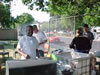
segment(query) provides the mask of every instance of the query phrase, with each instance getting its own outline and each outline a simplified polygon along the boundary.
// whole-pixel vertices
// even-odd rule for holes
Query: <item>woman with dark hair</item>
[[[75,51],[83,53],[89,53],[89,52],[91,48],[90,40],[88,38],[84,37],[83,36],[83,32],[82,28],[78,28],[76,31],[76,36],[72,41],[70,45],[70,48],[73,48]]]

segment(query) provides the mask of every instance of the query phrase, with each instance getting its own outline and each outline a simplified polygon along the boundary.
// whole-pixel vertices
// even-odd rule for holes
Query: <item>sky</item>
[[[50,17],[49,14],[48,14],[45,12],[44,12],[33,10],[32,11],[28,9],[28,7],[23,4],[22,4],[21,0],[13,0],[13,2],[11,2],[11,15],[16,18],[18,16],[25,12],[28,13],[30,13],[33,17],[34,18],[36,19],[34,20],[41,22],[45,21],[49,21]]]

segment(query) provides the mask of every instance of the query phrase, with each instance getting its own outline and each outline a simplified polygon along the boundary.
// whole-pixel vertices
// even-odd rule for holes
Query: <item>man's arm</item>
[[[75,38],[74,38],[69,46],[71,48],[75,49],[75,45],[74,47],[75,42]]]
[[[94,36],[92,32],[90,32],[90,41],[91,45],[92,45],[94,38]]]
[[[46,40],[42,41],[44,42],[39,43],[39,45],[44,44],[48,41]]]
[[[22,51],[22,50],[18,48],[16,49],[18,53],[26,58],[30,57],[29,56],[23,52]]]
[[[42,35],[41,38],[43,41],[44,42],[39,43],[39,45],[44,44],[47,42],[47,38],[44,32],[41,32]]]

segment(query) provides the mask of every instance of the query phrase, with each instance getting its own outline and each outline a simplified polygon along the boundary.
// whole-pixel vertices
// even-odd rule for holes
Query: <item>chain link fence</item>
[[[75,30],[75,17],[73,16],[70,17],[59,17],[61,18],[57,17],[54,17],[50,18],[49,23],[44,26],[42,26],[44,25],[40,26],[40,30],[46,31],[45,32],[46,36],[47,36],[49,48],[50,51],[57,49],[66,49],[64,50],[69,49],[69,44],[71,43],[72,39],[73,36],[74,38]]]
[[[67,17],[55,18],[51,18],[49,21],[49,31],[52,32],[53,32],[59,35],[69,37],[74,35],[75,31],[75,17],[73,16],[71,17]]]

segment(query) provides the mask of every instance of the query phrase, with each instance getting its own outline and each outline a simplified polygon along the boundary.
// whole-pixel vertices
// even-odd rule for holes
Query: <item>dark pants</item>
[[[40,57],[44,57],[44,51],[40,50],[37,50],[37,56]]]

